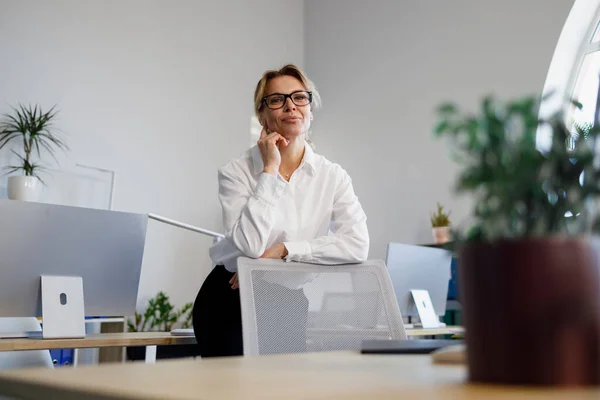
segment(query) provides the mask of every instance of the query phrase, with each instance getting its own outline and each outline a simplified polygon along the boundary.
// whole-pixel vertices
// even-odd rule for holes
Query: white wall
[[[452,219],[456,223],[464,219],[471,206],[468,198],[457,199],[451,192],[458,169],[449,159],[446,144],[432,138],[431,130],[435,123],[434,109],[441,101],[452,100],[469,109],[477,106],[482,95],[493,93],[503,98],[541,92],[556,43],[573,1],[569,0],[452,0],[397,1],[393,0],[307,0],[305,4],[305,56],[307,73],[315,82],[323,98],[325,108],[314,117],[314,138],[318,151],[345,167],[353,178],[355,189],[366,211],[372,242],[370,258],[383,258],[388,241],[429,244],[432,240],[428,217],[438,200],[452,209]]]
[[[221,230],[221,213],[216,195],[216,168],[248,147],[253,86],[263,70],[291,61],[305,67],[324,97],[324,109],[315,116],[314,129],[317,151],[342,164],[353,177],[355,188],[368,215],[373,258],[383,258],[388,240],[412,243],[431,242],[428,215],[439,200],[451,207],[456,222],[469,212],[469,199],[457,199],[450,193],[457,169],[448,159],[446,145],[431,138],[435,105],[448,98],[472,109],[488,91],[505,97],[541,91],[552,54],[573,0],[545,0],[511,1],[473,0],[369,1],[349,0],[157,1],[0,0],[0,113],[17,102],[38,102],[47,107],[56,103],[60,106],[60,127],[67,132],[71,153],[61,162],[66,169],[78,162],[118,171],[114,205],[117,210],[158,213],[215,230]],[[139,303],[163,289],[178,303],[191,301],[211,267],[208,255],[210,239],[150,221]]]
[[[41,103],[45,108],[57,103],[60,110],[59,127],[67,133],[71,151],[61,164],[67,168],[79,163],[115,170],[117,174],[114,209],[124,211],[157,213],[217,231],[221,231],[221,214],[217,196],[216,172],[218,167],[247,148],[254,86],[264,70],[292,62],[303,65],[303,2],[290,0],[220,1],[158,1],[0,0],[0,113],[18,102]],[[211,266],[207,252],[212,239],[150,221],[138,305],[145,305],[147,298],[164,289],[178,305],[193,300]]]

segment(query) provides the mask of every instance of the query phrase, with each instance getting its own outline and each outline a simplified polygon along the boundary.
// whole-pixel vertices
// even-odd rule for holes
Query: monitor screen
[[[135,310],[146,236],[147,215],[103,210],[0,199],[0,220],[2,224],[0,231],[0,317],[41,317],[40,275],[81,276],[83,280],[85,316],[132,316]]]
[[[412,299],[410,291],[414,289],[427,290],[432,301],[433,307],[437,315],[441,317],[445,315],[449,283],[451,276],[452,253],[446,250],[423,246],[394,243],[388,243],[386,262],[401,312],[404,317],[414,317],[419,315]]]

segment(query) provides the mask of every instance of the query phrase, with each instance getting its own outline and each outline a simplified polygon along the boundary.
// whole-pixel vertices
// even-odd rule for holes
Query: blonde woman
[[[314,112],[320,106],[320,97],[313,84],[300,69],[293,65],[287,65],[278,70],[266,71],[256,86],[254,97],[255,112],[263,128],[257,145],[218,170],[219,196],[222,207],[226,237],[210,249],[210,254],[215,267],[206,279],[196,298],[193,314],[193,326],[202,357],[243,355],[241,311],[237,277],[237,257],[244,256],[254,258],[271,258],[322,264],[337,264],[364,261],[368,256],[369,240],[365,214],[354,192],[350,177],[342,167],[315,153],[306,140]],[[281,329],[281,335],[274,335],[283,349],[301,352],[306,348],[306,324],[308,309],[308,301],[299,285],[292,282],[279,283],[265,279],[263,284],[269,286],[259,292],[279,298],[283,297],[295,303],[293,315],[280,315],[275,307],[256,317],[277,320],[277,329]],[[277,353],[278,344],[271,341],[268,346]]]

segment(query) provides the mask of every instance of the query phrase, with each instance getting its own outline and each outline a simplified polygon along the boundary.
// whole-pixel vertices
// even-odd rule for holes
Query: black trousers
[[[217,265],[207,277],[196,298],[193,311],[193,326],[201,357],[243,356],[243,344],[241,310],[239,289],[232,290],[229,281],[234,274],[226,270],[223,265]],[[255,286],[255,301],[263,306],[258,307],[256,318],[259,331],[259,346],[261,354],[288,352],[302,352],[306,350],[306,329],[308,310],[308,302],[302,289],[290,289],[280,285],[258,280]],[[268,332],[261,332],[261,327],[268,327]],[[264,304],[273,304],[266,308]]]

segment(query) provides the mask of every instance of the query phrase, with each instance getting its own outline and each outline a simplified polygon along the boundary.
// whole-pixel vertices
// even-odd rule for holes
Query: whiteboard
[[[41,202],[55,204],[108,210],[112,209],[112,201],[114,189],[115,172],[110,170],[87,166],[78,164],[71,168],[63,169],[49,169],[41,176],[47,186],[44,186],[41,198]]]

